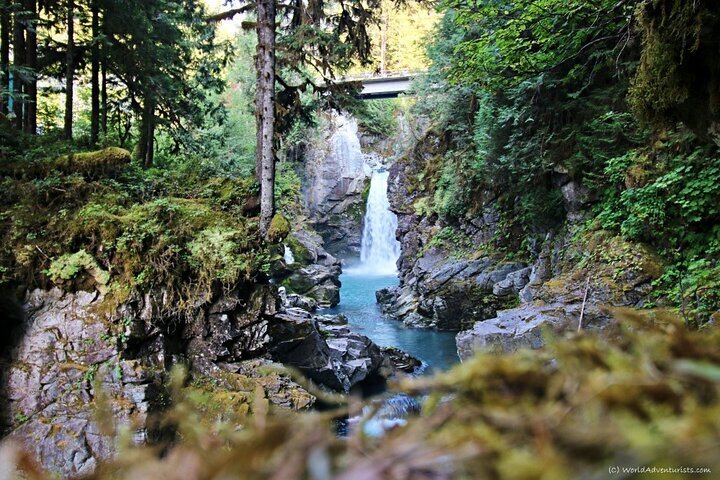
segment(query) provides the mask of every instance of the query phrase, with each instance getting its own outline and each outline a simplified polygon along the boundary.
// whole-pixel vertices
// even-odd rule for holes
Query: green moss
[[[281,214],[276,214],[272,219],[267,235],[269,240],[274,243],[278,243],[282,241],[289,235],[290,231],[290,224],[286,217]]]
[[[134,165],[115,171],[110,179],[99,165],[112,165],[124,161],[125,153],[115,148],[101,152],[60,157],[68,169],[83,165],[97,165],[98,176],[54,171],[41,179],[26,175],[0,177],[0,188],[5,192],[0,201],[0,283],[47,287],[52,282],[69,289],[102,287],[113,298],[126,299],[129,291],[139,289],[143,291],[162,285],[170,297],[169,307],[178,310],[193,309],[192,297],[215,291],[214,285],[229,285],[250,280],[267,268],[269,261],[267,247],[259,236],[256,218],[248,218],[245,205],[256,193],[256,183],[250,179],[233,179],[204,176],[198,168],[144,171]],[[113,279],[105,281],[103,271]]]
[[[294,256],[295,260],[298,265],[308,265],[313,262],[313,256],[303,244],[299,242],[295,236],[291,234],[287,237],[285,241],[288,246],[291,250]]]
[[[71,154],[57,158],[52,164],[52,166],[66,173],[73,173],[75,172],[95,175],[106,174],[118,168],[129,164],[131,160],[131,155],[127,150],[115,147],[111,147],[99,151],[83,153]]]
[[[87,273],[94,279],[100,291],[105,291],[110,279],[110,274],[101,268],[94,257],[84,250],[72,254],[65,254],[53,261],[45,272],[52,281],[59,284],[62,284],[74,279],[81,273]]]
[[[210,227],[197,234],[193,240],[188,243],[189,257],[189,263],[197,273],[198,278],[203,282],[211,285],[215,280],[227,285],[231,285],[239,280],[249,277],[251,273],[251,261],[243,253],[242,242],[243,232],[225,227]]]

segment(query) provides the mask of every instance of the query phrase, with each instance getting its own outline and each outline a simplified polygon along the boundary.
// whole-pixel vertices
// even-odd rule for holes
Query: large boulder
[[[376,381],[382,378],[381,368],[387,360],[379,347],[366,337],[352,332],[345,323],[343,317],[313,315],[306,311],[298,308],[290,308],[278,314],[270,326],[269,333],[272,339],[271,356],[275,360],[297,368],[314,381],[335,390],[348,393],[354,386],[367,381]]]
[[[320,307],[329,307],[337,305],[340,301],[340,288],[341,284],[339,279],[340,269],[338,265],[326,266],[318,264],[315,264],[299,268],[283,281],[283,285],[292,293],[300,295],[314,299]]]

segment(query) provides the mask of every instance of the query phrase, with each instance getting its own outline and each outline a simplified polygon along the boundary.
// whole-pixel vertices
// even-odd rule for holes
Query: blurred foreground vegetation
[[[525,350],[503,356],[489,351],[435,378],[402,380],[394,389],[425,397],[422,415],[378,440],[356,432],[348,438],[337,438],[332,431],[332,419],[348,410],[319,413],[293,413],[272,408],[259,388],[231,392],[209,384],[185,383],[183,371],[176,370],[171,377],[172,406],[160,419],[178,434],[173,442],[153,447],[133,447],[129,431],[119,434],[120,454],[88,478],[167,479],[273,478],[344,479],[431,479],[454,478],[481,479],[548,479],[608,478],[610,467],[686,468],[666,478],[713,478],[720,467],[717,451],[720,435],[720,328],[711,325],[699,331],[689,331],[678,318],[664,311],[645,312],[621,310],[614,311],[618,326],[601,336],[584,332],[557,339],[547,331],[548,347],[541,352]],[[6,446],[4,452],[31,478],[47,478],[20,452]],[[647,478],[640,474],[620,473],[618,478]],[[356,412],[360,405],[351,400],[349,409]],[[694,475],[688,468],[705,469]]]

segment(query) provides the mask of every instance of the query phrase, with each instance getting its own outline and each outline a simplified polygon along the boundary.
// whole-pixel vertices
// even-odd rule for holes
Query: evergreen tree
[[[2,0],[0,3],[0,115],[6,115],[9,113],[8,108],[10,72],[9,64],[10,62],[10,40],[11,18],[11,8],[9,0]]]

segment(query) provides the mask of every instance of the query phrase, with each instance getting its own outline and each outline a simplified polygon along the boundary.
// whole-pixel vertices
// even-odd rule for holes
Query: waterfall
[[[291,265],[295,263],[295,259],[291,249],[286,245],[284,245],[284,260],[287,265]]]
[[[400,255],[400,244],[395,237],[397,226],[397,216],[391,212],[387,193],[389,172],[384,169],[373,171],[367,204],[361,246],[361,268],[364,272],[379,275],[391,275],[397,272],[396,262]]]

